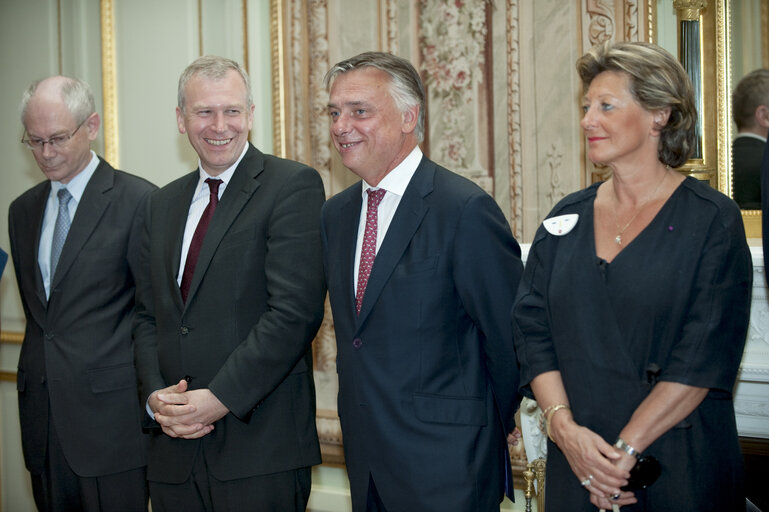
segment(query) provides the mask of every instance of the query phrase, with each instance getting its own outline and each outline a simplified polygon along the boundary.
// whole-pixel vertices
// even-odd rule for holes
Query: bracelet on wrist
[[[640,453],[630,445],[621,438],[617,438],[616,443],[615,441],[614,447],[625,452],[626,453],[637,458],[640,458]]]
[[[538,424],[539,430],[543,433],[541,434],[546,434],[546,421],[551,414],[555,409],[556,407],[561,408],[565,406],[564,404],[553,404],[543,410],[538,419]]]
[[[554,415],[558,411],[562,409],[570,410],[570,406],[565,404],[557,404],[548,409],[545,414],[545,433],[551,441],[555,442],[552,437],[550,430],[551,420]]]

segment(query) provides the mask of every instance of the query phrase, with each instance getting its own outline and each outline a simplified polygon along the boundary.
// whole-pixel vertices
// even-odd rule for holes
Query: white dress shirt
[[[50,298],[50,289],[52,276],[50,274],[50,260],[53,235],[59,207],[58,192],[61,188],[67,188],[72,197],[67,205],[71,222],[74,221],[76,211],[85,189],[89,181],[99,164],[99,160],[96,154],[91,150],[91,160],[82,171],[77,174],[66,184],[56,181],[51,181],[51,189],[45,207],[38,253],[38,263],[42,276],[46,297]]]
[[[353,294],[356,294],[360,260],[366,224],[368,197],[368,189],[383,189],[387,191],[377,209],[377,231],[376,252],[378,252],[401,199],[423,156],[420,149],[417,145],[408,156],[382,179],[377,187],[372,187],[363,180],[362,185],[362,205],[356,245],[354,268]]]
[[[240,156],[234,164],[222,173],[216,176],[210,176],[204,171],[200,162],[198,167],[199,173],[199,180],[189,208],[183,239],[180,263],[180,267],[178,270],[177,283],[180,287],[188,252],[191,242],[200,219],[209,203],[210,195],[210,189],[205,180],[210,178],[223,180],[218,189],[218,197],[221,198],[237,167],[247,151],[250,145],[246,144],[243,151]]]

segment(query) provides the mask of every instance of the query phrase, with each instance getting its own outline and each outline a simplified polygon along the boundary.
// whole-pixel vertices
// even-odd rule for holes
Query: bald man
[[[18,365],[17,384],[23,449],[26,466],[30,470],[35,501],[40,511],[147,511],[146,444],[141,428],[142,410],[138,398],[130,328],[134,312],[135,278],[139,270],[138,231],[143,221],[144,203],[155,187],[147,181],[115,169],[89,149],[92,141],[97,137],[100,121],[89,86],[80,80],[59,76],[36,81],[25,91],[21,105],[21,119],[25,130],[23,141],[47,179],[19,196],[9,207],[9,229],[12,257],[27,324]]]

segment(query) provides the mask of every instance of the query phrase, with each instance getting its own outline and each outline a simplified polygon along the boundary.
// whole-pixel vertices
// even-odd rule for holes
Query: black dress
[[[541,225],[532,245],[513,311],[516,349],[521,367],[522,392],[531,396],[529,384],[539,373],[560,370],[576,423],[592,429],[612,445],[636,408],[647,395],[656,379],[710,388],[708,395],[692,414],[653,443],[644,453],[656,456],[662,465],[662,477],[646,490],[636,492],[639,503],[621,510],[678,511],[744,510],[742,463],[731,396],[741,358],[748,326],[752,278],[752,263],[739,210],[733,201],[703,183],[687,177],[648,226],[609,263],[595,256],[593,206],[598,184],[564,198],[547,218],[578,213],[577,225],[567,234],[551,235]],[[596,510],[557,446],[548,442],[546,509],[556,511]]]

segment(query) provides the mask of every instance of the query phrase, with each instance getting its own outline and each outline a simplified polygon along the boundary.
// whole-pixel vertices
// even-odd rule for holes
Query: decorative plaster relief
[[[419,21],[421,61],[420,69],[424,73],[429,115],[429,157],[452,170],[471,178],[490,193],[493,188],[493,180],[489,179],[491,162],[481,162],[488,152],[488,145],[494,142],[488,137],[480,137],[490,121],[483,106],[490,98],[487,92],[489,71],[485,61],[488,30],[487,25],[487,2],[456,2],[452,0],[419,0],[420,12]]]
[[[547,167],[550,172],[550,188],[548,195],[552,205],[554,205],[565,196],[568,190],[564,190],[562,176],[563,166],[562,168],[563,153],[555,144],[551,144],[551,146],[547,153]]]
[[[585,48],[586,49],[614,38],[615,30],[615,23],[614,19],[615,15],[613,2],[609,0],[586,0],[583,21],[587,22],[583,25],[588,27],[582,37],[587,37]]]
[[[511,163],[510,194],[510,218],[512,231],[518,239],[523,235],[522,166],[521,150],[522,146],[521,117],[520,79],[520,49],[519,45],[518,0],[508,0],[506,13],[507,25],[507,69],[508,91],[508,110],[507,117],[508,121],[509,159]]]

